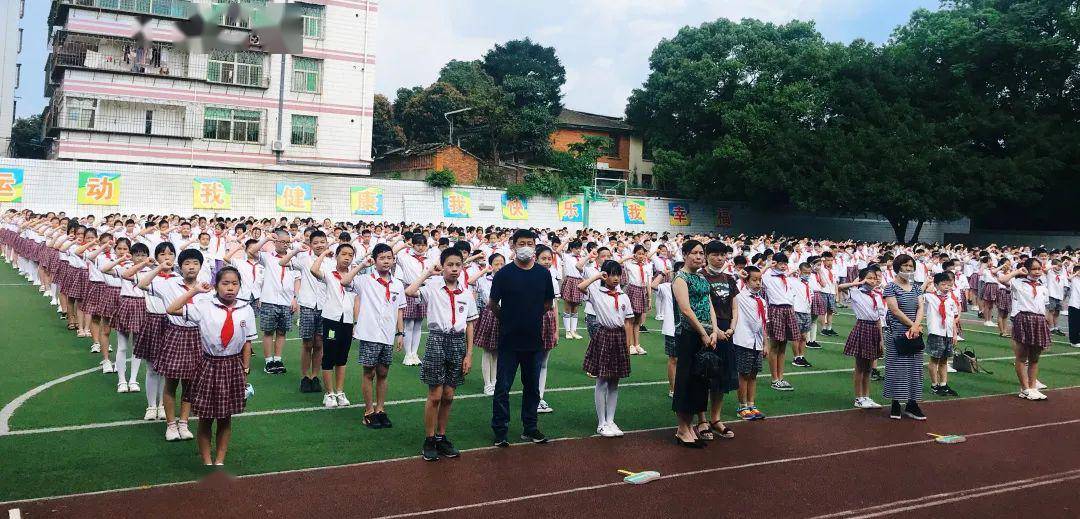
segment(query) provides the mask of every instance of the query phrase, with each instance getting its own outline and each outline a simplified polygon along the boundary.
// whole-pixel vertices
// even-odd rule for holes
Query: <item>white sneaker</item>
[[[865,405],[864,398],[862,397],[856,397],[853,402],[853,406],[854,408],[863,409],[867,409],[867,406]]]
[[[578,339],[579,340],[584,339],[584,337],[575,331],[576,332],[573,332],[574,339]]]
[[[674,392],[673,391],[669,391],[668,394],[668,398],[673,398],[674,394]]]
[[[864,408],[869,409],[881,409],[882,405],[879,404],[869,397],[863,397]]]
[[[1076,348],[1080,348],[1080,343],[1075,343],[1070,345],[1073,347]]]
[[[616,437],[617,435],[611,426],[613,424],[603,424],[599,430],[599,434],[603,437],[609,438]]]
[[[327,408],[333,408],[337,407],[337,400],[335,395],[330,393],[326,393],[328,394],[324,394],[323,405]]]
[[[344,392],[336,393],[336,401],[338,407],[345,407],[350,405],[350,402],[347,398]]]
[[[116,371],[111,361],[107,360],[101,360],[102,373],[112,373]]]
[[[568,331],[564,334],[564,337],[565,339],[570,340],[575,339],[575,338],[572,332]]]
[[[172,442],[181,440],[180,435],[176,422],[170,422],[167,426],[165,433],[165,437],[166,441]]]
[[[1047,396],[1039,391],[1038,389],[1033,389],[1028,391],[1028,397],[1026,397],[1030,400],[1046,400]]]
[[[1037,379],[1036,378],[1035,385],[1035,389],[1040,391],[1049,387]]]
[[[613,422],[608,423],[608,429],[613,433],[615,437],[620,437],[624,436],[624,432]]]
[[[165,420],[166,418],[166,414],[163,406],[158,406],[156,410],[156,415],[157,420]]]
[[[950,362],[947,366],[947,373],[955,373],[957,372]]]
[[[93,343],[90,349],[91,354],[92,353],[100,353],[101,349],[100,350],[100,345],[97,343]]]
[[[129,386],[127,383],[121,382],[122,383],[118,383],[117,389],[117,393],[126,393],[130,392]]]
[[[113,349],[111,345],[108,345],[108,352],[113,352]]]
[[[647,353],[647,351],[639,345],[636,346],[636,348],[639,356],[640,355],[646,355]]]
[[[190,431],[188,427],[188,423],[185,421],[177,421],[177,429],[181,440],[190,440],[194,438],[194,435]]]
[[[606,424],[599,424],[597,428],[596,429],[597,434],[602,435],[604,430],[606,429]]]
[[[984,326],[991,327],[996,327],[996,324],[993,322],[988,320],[988,321],[983,322]]]
[[[495,388],[493,387],[485,387],[484,392],[485,396],[493,396],[495,392]]]
[[[964,342],[967,340],[962,336],[957,336],[957,341],[960,342]]]
[[[157,411],[156,407],[147,407],[143,419],[147,421],[152,421],[157,419]]]
[[[140,385],[136,382],[129,382],[128,385],[128,392],[136,393],[141,391],[141,389]]]
[[[544,400],[541,400],[537,408],[537,413],[550,413],[554,411]]]

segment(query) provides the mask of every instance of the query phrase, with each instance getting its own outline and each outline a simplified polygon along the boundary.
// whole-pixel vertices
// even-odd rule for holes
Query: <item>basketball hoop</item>
[[[611,204],[612,208],[617,208],[619,203],[618,201],[618,197],[613,195],[612,196],[608,196],[607,201]]]

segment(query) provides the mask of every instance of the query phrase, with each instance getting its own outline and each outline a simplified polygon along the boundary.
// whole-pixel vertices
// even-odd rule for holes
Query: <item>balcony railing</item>
[[[53,0],[59,6],[74,6],[148,15],[162,17],[181,19],[186,19],[193,15],[196,8],[195,4],[188,0]]]
[[[156,137],[193,138],[192,126],[187,123],[187,115],[185,107],[105,99],[66,97],[61,102],[52,104],[48,125],[51,129],[77,130],[126,135],[142,135]]]
[[[144,49],[130,39],[102,36],[68,35],[63,41],[55,45],[50,62],[52,66],[84,68],[88,69],[174,77],[189,77],[188,53],[171,44],[156,42]]]

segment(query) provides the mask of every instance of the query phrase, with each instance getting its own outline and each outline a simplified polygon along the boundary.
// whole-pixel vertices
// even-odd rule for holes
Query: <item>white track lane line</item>
[[[661,475],[659,480],[667,480],[774,465],[829,458],[896,448],[935,443],[934,439],[928,439],[853,449],[821,454],[762,461],[731,466],[719,467]],[[481,502],[464,505],[382,516],[376,519],[395,519],[424,516],[521,502],[563,495],[572,494],[626,485],[623,481],[579,487],[544,493],[533,494],[504,499]],[[993,430],[965,435],[969,438],[994,435],[1050,427],[1076,424],[1080,422],[1080,418],[1071,420]]]
[[[810,519],[835,519],[839,518],[860,519],[866,519],[897,514],[914,510],[933,507],[998,494],[1018,491],[1030,488],[1061,483],[1080,479],[1080,469],[1056,473],[1032,478],[1022,479],[956,491],[891,502],[864,508],[817,516]]]
[[[6,405],[0,411],[0,437],[10,433],[10,420],[15,411],[28,400],[34,396],[41,393],[54,386],[80,376],[102,370],[100,366],[97,366],[61,377],[38,386],[17,397]]]

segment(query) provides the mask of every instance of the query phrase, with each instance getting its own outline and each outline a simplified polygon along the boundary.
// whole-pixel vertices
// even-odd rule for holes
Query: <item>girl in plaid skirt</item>
[[[839,284],[838,290],[846,291],[851,301],[857,322],[845,342],[844,355],[854,358],[855,367],[853,376],[855,397],[854,407],[864,409],[878,409],[882,407],[869,397],[870,385],[870,377],[874,361],[883,355],[883,340],[881,328],[881,320],[886,311],[886,305],[881,294],[877,292],[880,276],[876,266],[859,271],[859,280],[852,283]]]
[[[563,326],[567,339],[584,339],[581,335],[577,333],[578,320],[577,309],[583,301],[583,294],[577,289],[577,285],[583,280],[582,270],[588,261],[588,256],[582,254],[582,241],[574,240],[569,243],[569,253],[562,254],[561,263],[564,276],[558,291],[564,303]]]
[[[1011,315],[1013,294],[1007,285],[1001,286],[995,285],[995,304],[997,308],[997,326],[999,331],[999,335],[1006,338],[1010,337],[1008,320]],[[995,271],[998,276],[1009,275],[1012,269],[1009,260],[1003,258],[999,263],[998,269]],[[992,317],[987,318],[992,320]]]
[[[1051,337],[1045,313],[1046,304],[1049,298],[1047,287],[1039,281],[1043,273],[1043,264],[1036,258],[1028,258],[1021,267],[1007,274],[999,274],[997,281],[1008,288],[1014,305],[1012,312],[1013,331],[1012,342],[1015,355],[1014,367],[1021,389],[1018,397],[1029,400],[1044,400],[1048,397],[1037,389],[1038,364],[1039,358],[1044,351],[1050,347]]]
[[[594,399],[598,420],[597,433],[605,437],[618,437],[624,434],[613,421],[617,405],[619,380],[630,375],[629,348],[627,338],[634,327],[634,314],[629,297],[618,288],[623,268],[617,261],[609,260],[604,263],[599,272],[580,283],[579,288],[591,302],[599,325],[597,333],[592,335],[583,362],[583,371],[596,378]]]
[[[243,411],[245,403],[245,393],[251,355],[251,341],[257,338],[254,312],[248,303],[237,300],[241,282],[239,272],[231,265],[218,270],[214,287],[206,283],[192,285],[170,304],[167,310],[170,315],[197,324],[202,361],[192,385],[193,391],[183,395],[199,418],[198,447],[204,465],[223,465],[231,435],[231,417]],[[217,422],[216,447],[212,460],[210,450],[213,423]],[[210,293],[213,289],[216,297],[204,297],[194,301],[196,295]]]
[[[549,413],[553,410],[544,399],[548,369],[549,352],[557,346],[559,335],[558,317],[554,307],[543,314],[541,332],[541,343],[545,351],[540,371],[539,382],[539,389],[540,401],[537,409],[537,413]],[[551,269],[554,259],[554,251],[545,245],[537,245],[536,261],[540,266]],[[552,280],[556,299],[560,298],[560,289],[559,282],[553,276]]]
[[[139,392],[141,389],[137,381],[138,374],[142,360],[135,352],[137,335],[147,317],[144,292],[136,286],[135,276],[145,267],[144,263],[148,257],[148,249],[145,244],[137,243],[130,247],[130,254],[112,269],[121,281],[120,302],[114,320],[118,337],[116,364],[119,379],[117,392]],[[131,359],[130,377],[127,377],[127,359],[130,353]]]
[[[488,257],[488,265],[483,276],[478,279],[476,284],[477,288],[476,292],[478,304],[481,308],[480,317],[476,326],[475,338],[474,343],[483,350],[482,359],[482,373],[485,395],[494,395],[497,369],[499,329],[498,319],[488,304],[494,275],[505,265],[505,259],[501,254],[495,253]]]
[[[630,300],[634,316],[635,327],[627,339],[630,345],[630,352],[634,355],[641,355],[647,353],[640,345],[640,327],[644,324],[645,316],[649,309],[652,297],[651,283],[653,275],[653,266],[648,260],[647,251],[643,245],[634,245],[633,255],[623,260],[623,278],[628,281],[624,286],[626,293]]]

